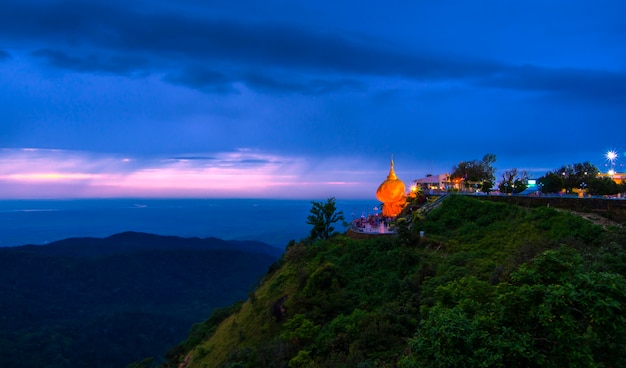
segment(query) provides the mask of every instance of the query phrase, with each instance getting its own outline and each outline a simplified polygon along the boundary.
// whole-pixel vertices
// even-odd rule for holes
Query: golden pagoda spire
[[[390,169],[389,176],[388,174],[387,180],[397,180],[397,177],[395,173],[394,166],[393,153],[391,156]]]

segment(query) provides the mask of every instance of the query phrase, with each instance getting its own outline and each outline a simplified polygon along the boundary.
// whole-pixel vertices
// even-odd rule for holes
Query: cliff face
[[[546,207],[532,209],[453,196],[431,213],[425,221],[413,224],[413,230],[392,238],[353,239],[343,236],[311,244],[291,243],[283,257],[244,304],[226,312],[222,311],[198,327],[194,336],[171,352],[167,367],[441,367],[467,362],[472,365],[507,366],[517,364],[536,366],[550,361],[558,367],[582,355],[584,363],[617,366],[625,364],[626,324],[622,306],[626,304],[626,271],[625,234],[620,230],[607,231],[581,218]],[[610,321],[597,319],[600,315],[609,316]],[[425,231],[426,237],[415,236],[418,231]]]

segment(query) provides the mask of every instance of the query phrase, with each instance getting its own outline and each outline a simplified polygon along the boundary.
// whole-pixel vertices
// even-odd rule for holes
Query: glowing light
[[[78,180],[82,180],[98,178],[100,176],[96,174],[72,173],[58,173],[53,172],[49,173],[28,173],[18,174],[4,175],[0,176],[0,178],[9,180],[24,181],[57,181]]]
[[[609,175],[614,175],[615,173],[616,172],[612,169],[611,168],[608,172]]]
[[[618,157],[618,155],[615,151],[611,150],[605,154],[605,157],[612,163]]]

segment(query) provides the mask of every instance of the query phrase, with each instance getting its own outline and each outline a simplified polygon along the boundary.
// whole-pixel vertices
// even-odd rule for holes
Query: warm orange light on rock
[[[392,159],[389,175],[383,183],[381,183],[376,192],[376,198],[383,203],[383,208],[382,215],[386,217],[394,217],[400,214],[406,202],[404,194],[405,190],[405,184],[400,180],[397,177],[394,170],[394,163]]]

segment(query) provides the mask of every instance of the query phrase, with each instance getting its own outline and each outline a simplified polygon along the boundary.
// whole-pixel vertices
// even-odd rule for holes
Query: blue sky
[[[616,149],[620,166],[626,147],[626,1],[399,1],[393,2],[343,1],[163,1],[26,1],[4,0],[0,22],[0,198],[159,197],[369,198],[387,174],[390,156],[394,155],[397,175],[407,183],[427,175],[447,172],[460,161],[479,159],[486,153],[495,153],[498,172],[513,168],[528,170],[535,178],[564,164],[588,161],[605,170],[604,152]]]

